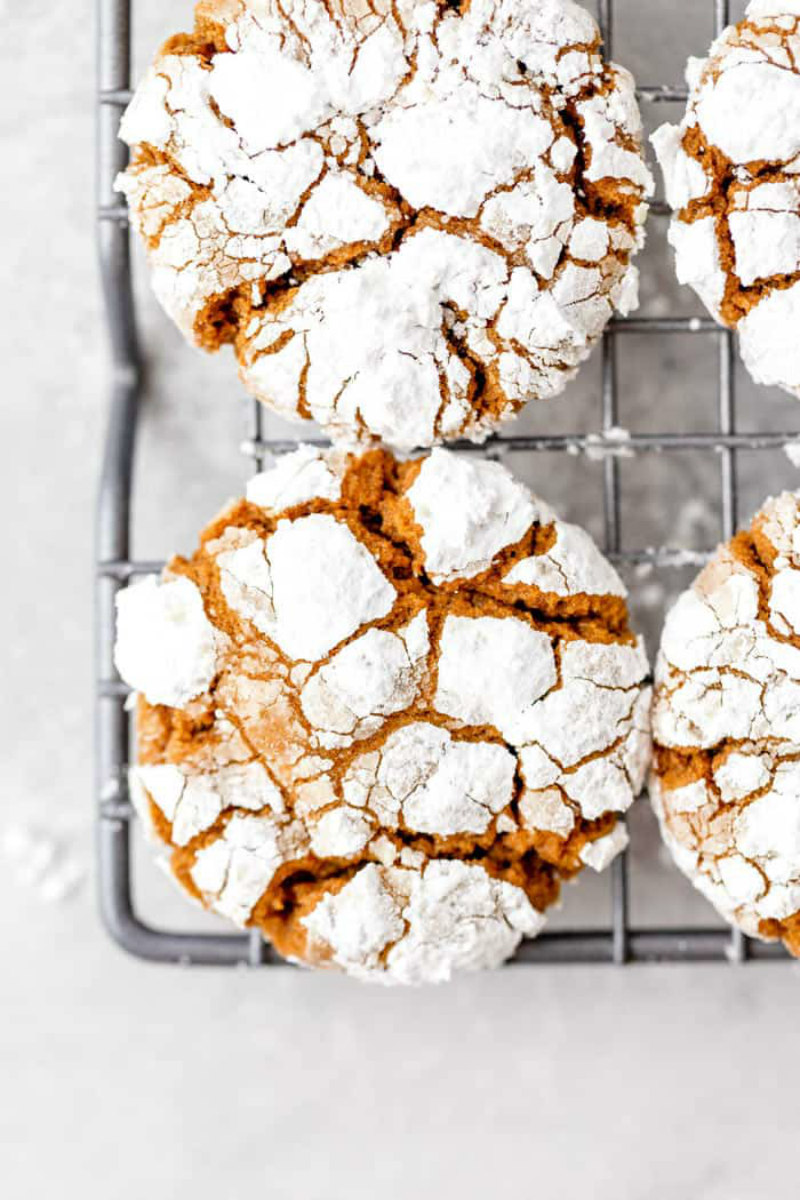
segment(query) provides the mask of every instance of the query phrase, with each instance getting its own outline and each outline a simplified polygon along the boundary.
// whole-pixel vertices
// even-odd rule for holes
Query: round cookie
[[[641,244],[651,179],[642,159],[639,115],[631,75],[604,61],[594,19],[570,0],[312,0],[291,6],[275,0],[202,0],[194,34],[174,37],[161,51],[123,118],[120,136],[133,147],[132,165],[118,182],[146,245],[158,299],[190,340],[210,351],[232,343],[246,389],[284,417],[316,419],[338,440],[380,440],[406,450],[461,436],[479,441],[531,399],[548,399],[562,391],[616,309],[626,313],[636,304],[637,274],[629,260]]]
[[[800,492],[769,500],[750,526],[722,548],[668,615],[657,664],[653,724],[656,749],[651,794],[664,837],[678,865],[726,919],[756,938],[782,939],[793,954],[800,955]]]
[[[648,660],[629,627],[622,583],[585,531],[561,522],[502,466],[438,450],[426,459],[400,463],[381,450],[357,458],[303,447],[251,482],[246,499],[232,504],[206,529],[192,559],[173,559],[161,580],[150,579],[119,593],[117,665],[138,695],[138,764],[130,773],[132,796],[147,826],[168,848],[170,869],[192,897],[240,925],[259,928],[284,956],[311,964],[335,966],[361,978],[407,983],[445,980],[456,971],[498,966],[524,937],[538,933],[563,881],[588,865],[600,871],[627,845],[627,833],[618,819],[638,794],[650,758]]]
[[[717,321],[738,331],[742,357],[755,382],[778,386],[800,397],[800,344],[795,333],[800,319],[800,4],[797,0],[751,0],[744,22],[728,28],[712,45],[707,59],[691,60],[686,73],[691,97],[681,126],[663,125],[652,138],[664,174],[668,201],[675,212],[668,237],[676,252],[678,280],[691,286]]]

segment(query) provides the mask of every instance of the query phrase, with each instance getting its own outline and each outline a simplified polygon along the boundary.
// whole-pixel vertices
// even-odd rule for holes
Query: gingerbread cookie
[[[657,666],[653,720],[656,754],[651,793],[666,842],[680,868],[728,920],[754,937],[783,940],[792,953],[800,956],[800,494],[784,494],[766,504],[748,529],[723,548],[668,615]]]
[[[639,792],[649,758],[647,659],[629,626],[622,583],[584,531],[560,521],[501,466],[437,450],[427,459],[400,463],[381,450],[356,458],[302,448],[250,483],[247,499],[230,505],[205,531],[193,558],[173,560],[163,577],[120,592],[117,664],[138,695],[138,764],[131,772],[132,793],[147,826],[168,849],[170,869],[191,896],[240,925],[259,928],[284,956],[311,964],[335,966],[361,978],[406,983],[445,980],[455,971],[497,966],[540,929],[563,881],[588,865],[600,871],[626,846],[627,836],[618,819]]]
[[[381,439],[405,449],[464,436],[479,441],[530,400],[555,397],[587,356],[615,309],[627,313],[636,303],[637,275],[629,260],[641,244],[651,179],[642,159],[639,114],[629,73],[603,61],[596,22],[572,0],[340,0],[282,4],[275,0],[206,0],[198,5],[196,31],[168,41],[138,89],[122,123],[121,135],[133,148],[132,164],[120,180],[135,225],[147,245],[156,295],[189,339],[210,351],[232,343],[246,388],[283,417],[316,419],[341,441]]]
[[[691,98],[681,126],[665,125],[654,134],[653,142],[664,173],[668,200],[675,212],[668,237],[675,250],[678,278],[692,287],[718,322],[738,331],[743,360],[755,381],[778,386],[800,397],[800,351],[796,331],[800,317],[800,3],[796,0],[751,0],[744,22],[728,28],[713,44],[706,60],[691,60],[687,72]]]

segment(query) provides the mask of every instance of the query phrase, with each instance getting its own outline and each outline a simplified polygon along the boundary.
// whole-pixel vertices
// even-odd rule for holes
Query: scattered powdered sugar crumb
[[[785,446],[784,450],[787,457],[794,467],[800,468],[800,441],[787,443]]]
[[[631,436],[627,429],[615,426],[606,430],[601,434],[591,434],[586,437],[585,454],[589,461],[602,461],[607,458],[632,458],[634,453],[628,443]]]
[[[52,832],[27,824],[13,824],[5,827],[0,836],[0,854],[12,878],[21,886],[34,892],[41,901],[52,904],[69,900],[81,890],[87,879],[89,871],[85,849],[80,846],[75,837],[62,832]]]
[[[641,608],[649,610],[663,610],[666,606],[666,600],[667,592],[665,586],[659,582],[650,582],[637,589],[636,598],[637,603]]]
[[[705,545],[714,538],[718,528],[718,516],[706,498],[691,495],[681,504],[675,525],[674,534],[676,542],[681,545]]]

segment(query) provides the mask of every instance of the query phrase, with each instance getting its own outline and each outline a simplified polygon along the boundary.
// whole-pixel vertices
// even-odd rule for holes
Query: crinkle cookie
[[[198,5],[196,30],[168,41],[138,90],[122,122],[122,136],[133,148],[132,165],[118,182],[148,248],[156,294],[187,337],[208,350],[232,343],[246,388],[284,417],[316,419],[341,441],[381,440],[405,449],[463,436],[479,440],[531,399],[549,399],[564,388],[616,309],[627,313],[636,303],[637,275],[629,260],[641,243],[651,178],[643,162],[633,81],[627,72],[603,61],[596,22],[572,0],[206,0]]]
[[[800,396],[800,215],[800,0],[751,0],[745,21],[727,29],[712,46],[707,59],[690,61],[687,72],[691,98],[681,126],[663,125],[652,137],[664,173],[668,200],[675,212],[668,236],[675,250],[678,279],[692,287],[718,322],[738,331],[742,357],[752,377],[759,383],[778,386]]]
[[[383,450],[352,459],[303,447],[251,482],[247,499],[232,504],[206,530],[192,559],[173,559],[162,579],[145,581],[120,593],[117,658],[121,674],[138,692],[138,766],[130,772],[133,797],[146,824],[168,848],[171,870],[191,896],[240,925],[258,928],[286,957],[383,982],[413,983],[446,980],[456,971],[495,967],[513,953],[521,938],[538,934],[561,884],[587,865],[601,871],[625,847],[628,835],[618,820],[639,792],[650,756],[648,662],[628,623],[623,584],[584,531],[559,521],[501,466],[437,450],[429,458],[400,464]]]
[[[653,721],[656,755],[651,792],[666,842],[678,865],[726,918],[756,938],[782,939],[793,954],[800,955],[800,492],[769,500],[749,528],[721,550],[674,607],[667,620],[657,666]]]

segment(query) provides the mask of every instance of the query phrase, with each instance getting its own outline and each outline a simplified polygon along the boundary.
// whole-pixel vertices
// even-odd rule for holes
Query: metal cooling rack
[[[97,0],[98,30],[98,244],[112,358],[109,422],[97,506],[97,682],[96,775],[100,908],[111,937],[135,957],[166,962],[263,965],[282,962],[256,932],[241,934],[203,934],[166,931],[150,927],[138,917],[134,901],[130,842],[133,813],[128,796],[126,776],[130,750],[130,721],[125,706],[127,691],[113,667],[115,594],[135,576],[160,570],[161,563],[133,561],[130,555],[133,452],[143,384],[142,353],[137,338],[126,210],[113,191],[113,180],[126,165],[127,151],[117,137],[119,118],[131,95],[131,0]],[[737,434],[733,336],[709,319],[666,317],[614,321],[603,341],[599,431],[573,436],[495,436],[481,450],[488,455],[545,451],[577,452],[607,448],[603,464],[603,503],[606,553],[615,563],[666,566],[705,561],[709,555],[662,547],[623,551],[619,467],[612,433],[618,422],[617,351],[629,337],[641,334],[694,334],[712,339],[718,348],[718,426],[716,432],[686,435],[671,432],[631,436],[625,443],[626,454],[696,450],[705,452],[719,463],[723,540],[733,535],[737,524],[737,451],[773,449],[797,440],[796,433]],[[629,920],[628,854],[616,860],[610,872],[611,918],[606,928],[548,933],[521,945],[515,963],[602,963],[731,961],[786,958],[782,946],[752,941],[736,931],[717,928],[632,927]],[[253,401],[252,437],[245,448],[259,470],[267,453],[292,449],[295,443],[264,438],[261,405]],[[657,85],[638,88],[640,100],[653,103],[686,102],[685,88]],[[597,13],[609,57],[612,43],[613,0],[596,0]],[[711,0],[717,33],[729,23],[729,0]],[[666,205],[654,204],[653,215],[667,215]]]

